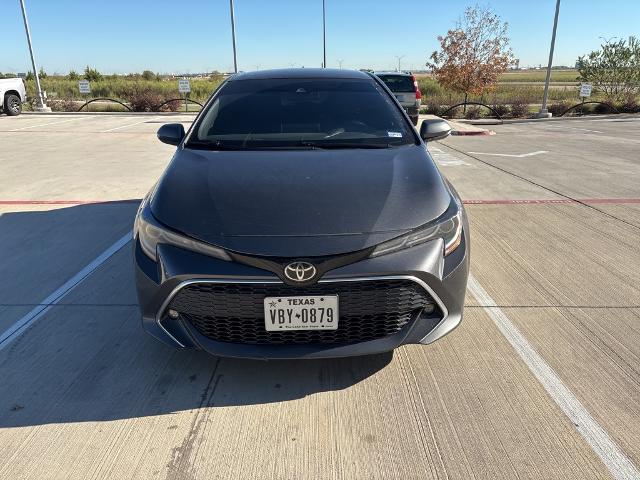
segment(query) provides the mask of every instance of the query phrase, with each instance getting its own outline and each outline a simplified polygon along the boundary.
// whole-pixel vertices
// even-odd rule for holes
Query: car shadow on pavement
[[[131,250],[127,245],[115,254],[9,345],[0,351],[0,428],[63,423],[107,421],[169,414],[193,409],[252,405],[291,401],[321,392],[347,389],[375,374],[389,364],[394,356],[391,352],[372,356],[339,359],[288,361],[269,361],[217,358],[200,351],[170,348],[144,333],[141,327],[133,280]],[[105,249],[101,246],[87,259],[77,262],[68,251],[77,251],[80,257],[88,249],[95,248],[96,237],[92,235],[65,236],[64,229],[72,225],[81,225],[85,232],[93,231],[92,222],[110,220],[113,226],[129,225],[135,212],[135,205],[116,211],[113,205],[93,204],[45,211],[4,213],[0,220],[0,244],[20,249],[16,259],[9,258],[6,250],[0,260],[0,270],[15,275],[22,269],[30,280],[0,290],[0,316],[8,316],[0,323],[3,332],[31,308],[31,304],[39,302]],[[60,269],[40,268],[38,262],[60,260],[55,255],[64,250],[65,264],[76,262],[61,277],[49,278]],[[38,236],[38,242],[20,243],[13,236],[27,238],[31,232]],[[27,285],[46,284],[46,289],[33,291]],[[115,241],[122,233],[118,230],[107,243]]]

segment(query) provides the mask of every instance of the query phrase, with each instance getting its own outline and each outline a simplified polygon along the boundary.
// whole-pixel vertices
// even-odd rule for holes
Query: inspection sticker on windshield
[[[387,133],[389,137],[401,138],[402,137],[402,133],[400,132],[394,132],[388,131]]]

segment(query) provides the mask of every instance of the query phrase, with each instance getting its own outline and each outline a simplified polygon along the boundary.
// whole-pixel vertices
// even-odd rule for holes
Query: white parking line
[[[42,317],[51,307],[59,302],[69,293],[107,260],[126,245],[132,239],[132,233],[128,232],[101,254],[46,298],[37,306],[17,321],[4,332],[0,336],[0,351],[8,345],[30,326]]]
[[[584,121],[599,122],[640,122],[640,118],[638,117],[624,117],[622,118],[617,118],[595,119],[584,119]]]
[[[615,442],[591,415],[576,397],[564,384],[555,372],[535,350],[506,315],[496,304],[492,298],[472,275],[469,275],[468,289],[483,308],[551,397],[575,426],[578,431],[604,463],[614,478],[619,479],[636,480],[640,479],[640,471],[621,450]]]
[[[564,130],[568,129],[569,130],[575,130],[588,132],[593,133],[604,133],[601,131],[583,128],[574,127],[566,126],[567,125],[552,126],[552,124],[547,124],[543,130],[552,131]]]
[[[13,129],[9,130],[10,132],[13,131],[18,131],[27,129],[40,127],[44,126],[61,124],[79,120],[80,119],[85,118],[94,118],[89,116],[84,116],[82,117],[78,117],[58,122],[52,122],[41,124],[27,126]]]
[[[137,125],[143,123],[145,123],[149,121],[149,119],[144,119],[146,120],[139,121],[134,123],[128,124],[113,128],[101,131],[100,133],[104,133],[113,131],[132,126]]]
[[[536,151],[532,152],[523,154],[512,154],[496,153],[474,152],[468,152],[466,153],[472,154],[476,154],[492,156],[510,157],[515,158],[521,158],[534,156],[546,153],[548,153],[548,151]]]
[[[601,131],[588,129],[575,127],[570,127],[566,126],[562,128],[566,128],[576,130],[589,132],[594,133],[604,133]]]
[[[468,166],[470,164],[459,158],[440,149],[436,147],[429,147],[428,150],[434,160],[438,165],[445,166],[457,166],[464,165]]]

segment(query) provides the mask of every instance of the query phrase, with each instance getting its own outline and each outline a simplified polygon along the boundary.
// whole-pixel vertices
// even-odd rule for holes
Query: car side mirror
[[[157,136],[160,141],[164,143],[176,146],[181,142],[185,135],[185,133],[183,125],[179,123],[172,123],[170,124],[166,124],[161,126],[157,132]]]
[[[447,137],[451,132],[451,127],[444,119],[424,119],[420,128],[420,137],[426,142],[443,139]]]

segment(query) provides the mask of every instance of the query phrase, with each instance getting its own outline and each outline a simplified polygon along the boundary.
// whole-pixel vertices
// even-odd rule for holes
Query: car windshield
[[[412,78],[408,76],[404,75],[379,75],[379,77],[388,87],[392,92],[414,92],[415,90],[414,84]]]
[[[188,148],[229,149],[293,148],[298,149],[333,148],[385,148],[416,143],[416,139],[402,113],[389,96],[373,79],[251,79],[230,81],[223,86],[207,108],[186,145]]]

